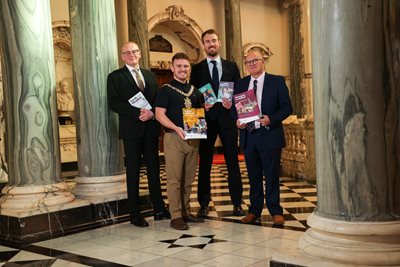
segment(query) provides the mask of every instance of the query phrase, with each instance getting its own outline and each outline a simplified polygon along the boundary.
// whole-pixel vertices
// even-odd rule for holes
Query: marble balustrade
[[[314,122],[312,116],[307,116],[298,119],[296,115],[292,115],[283,122],[285,132],[286,146],[282,152],[282,171],[284,176],[308,180],[311,181],[315,181],[316,177],[316,166],[314,148]]]

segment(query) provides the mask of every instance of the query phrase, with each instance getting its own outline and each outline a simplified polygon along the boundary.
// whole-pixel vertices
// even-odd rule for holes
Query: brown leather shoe
[[[248,213],[246,216],[241,219],[241,222],[245,224],[249,224],[253,222],[258,219],[258,216],[254,215],[256,214]]]
[[[172,219],[170,225],[173,228],[177,230],[185,230],[189,229],[189,227],[186,223],[182,218],[175,218],[177,219]]]
[[[187,222],[194,223],[199,223],[204,222],[204,219],[202,218],[197,217],[191,214],[187,215],[189,216],[185,216],[181,219],[183,219],[183,221],[187,223]]]
[[[281,215],[273,215],[273,224],[276,225],[283,225],[285,220],[284,221],[284,217]]]

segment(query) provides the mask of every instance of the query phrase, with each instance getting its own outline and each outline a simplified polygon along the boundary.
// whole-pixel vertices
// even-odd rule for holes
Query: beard
[[[213,57],[217,56],[219,52],[218,51],[216,48],[214,51],[209,50],[207,51],[206,52],[208,56]]]

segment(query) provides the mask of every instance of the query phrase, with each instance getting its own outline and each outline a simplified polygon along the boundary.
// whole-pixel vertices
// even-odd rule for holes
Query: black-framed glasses
[[[121,53],[124,55],[135,55],[133,54],[137,53],[141,51],[139,49],[135,49],[133,50],[129,50]]]
[[[261,60],[261,61],[264,59],[252,59],[254,60],[245,61],[245,64],[248,65],[253,65],[257,63],[257,62]]]

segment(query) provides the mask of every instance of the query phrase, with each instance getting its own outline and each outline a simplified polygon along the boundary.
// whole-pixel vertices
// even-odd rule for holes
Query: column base
[[[20,217],[26,214],[32,215],[33,214],[37,214],[46,213],[58,210],[69,203],[74,202],[75,197],[69,190],[68,184],[62,182],[61,183],[36,186],[25,186],[23,187],[5,186],[2,191],[3,195],[0,200],[0,214],[3,215]]]
[[[305,234],[299,241],[299,246],[303,253],[316,258],[346,264],[376,266],[396,266],[400,265],[400,221],[380,222],[348,222],[330,219],[319,216],[314,213],[307,220],[311,228],[307,230]]]
[[[77,177],[73,180],[76,182],[76,187],[72,190],[77,198],[90,200],[93,203],[98,203],[110,201],[127,198],[126,181],[126,177],[124,173],[119,175],[98,177]]]

